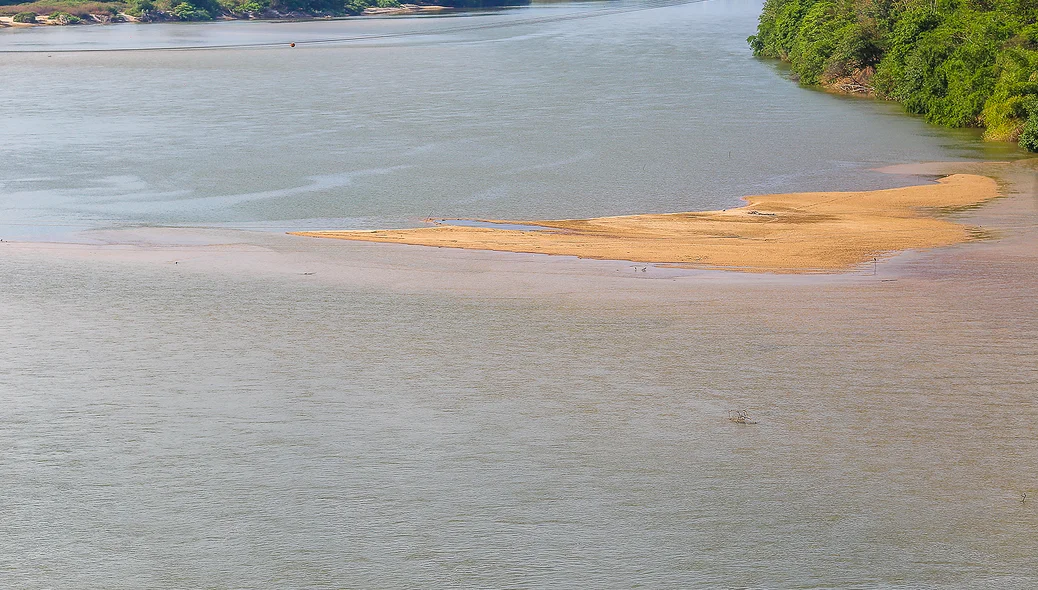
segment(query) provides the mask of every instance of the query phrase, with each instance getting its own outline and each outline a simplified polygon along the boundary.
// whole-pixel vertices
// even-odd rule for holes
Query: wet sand
[[[957,244],[985,235],[982,230],[947,219],[947,213],[983,203],[999,195],[998,184],[992,178],[976,174],[951,174],[933,184],[864,192],[823,192],[746,196],[747,206],[719,211],[637,215],[574,220],[492,221],[543,227],[541,231],[446,225],[402,230],[292,232],[297,236],[469,249],[573,256],[586,258],[761,272],[799,273],[841,271],[900,251],[925,249]]]
[[[408,245],[380,243],[374,240],[319,240],[281,233],[180,227],[155,227],[96,230],[79,233],[80,242],[0,242],[0,258],[34,260],[41,264],[63,260],[73,264],[153,267],[158,272],[264,280],[281,280],[361,291],[515,298],[588,300],[685,300],[690,293],[718,289],[730,294],[774,287],[798,297],[812,296],[819,288],[840,290],[849,294],[884,286],[921,282],[931,294],[948,287],[948,277],[966,277],[987,282],[992,272],[1016,285],[1032,285],[1038,260],[1038,159],[1010,163],[933,163],[890,167],[891,173],[939,176],[954,174],[984,176],[983,186],[991,186],[987,177],[996,178],[1003,197],[959,212],[937,213],[946,219],[921,218],[969,235],[970,228],[982,227],[990,239],[926,250],[919,249],[897,252],[847,273],[733,272],[704,265],[655,265],[612,259],[599,260],[475,249],[416,248]],[[913,188],[942,190],[946,183]],[[960,191],[963,202],[976,198]]]

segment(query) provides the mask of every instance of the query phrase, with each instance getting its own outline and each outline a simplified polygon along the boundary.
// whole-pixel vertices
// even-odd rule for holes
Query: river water
[[[1005,173],[1019,194],[959,217],[995,230],[993,241],[907,255],[847,275],[791,277],[648,268],[628,263],[312,240],[282,235],[284,229],[416,226],[426,218],[560,218],[736,206],[741,195],[764,192],[887,187],[924,179],[873,171],[878,165],[1020,157],[1013,149],[979,142],[975,134],[931,128],[888,104],[799,89],[776,65],[752,59],[746,45],[761,4],[732,0],[606,13],[638,4],[546,4],[478,15],[292,23],[213,23],[0,30],[0,239],[0,577],[11,588],[350,588],[493,587],[1030,588],[1038,584],[1038,390],[1035,172],[1024,164]],[[739,426],[724,419],[731,408],[746,409],[760,424]],[[146,46],[184,50],[102,51]]]

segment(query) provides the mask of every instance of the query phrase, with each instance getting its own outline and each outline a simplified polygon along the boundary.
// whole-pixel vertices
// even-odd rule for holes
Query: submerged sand
[[[545,230],[524,230],[444,225],[400,230],[291,232],[295,235],[361,241],[571,256],[586,258],[769,272],[841,271],[896,251],[946,246],[967,241],[980,234],[977,229],[945,219],[946,212],[975,205],[999,196],[997,183],[989,177],[970,174],[955,174],[939,179],[935,184],[865,192],[822,192],[749,196],[746,206],[719,211],[635,215],[586,219],[494,222],[541,226]]]

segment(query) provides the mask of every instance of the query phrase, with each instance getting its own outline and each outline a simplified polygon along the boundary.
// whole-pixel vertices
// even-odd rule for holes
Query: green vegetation
[[[66,12],[59,12],[61,11],[50,14],[48,18],[53,24],[64,25],[69,25],[81,23],[81,18]]]
[[[169,13],[179,20],[186,21],[193,21],[212,20],[213,16],[210,12],[190,2],[179,2],[170,8]]]
[[[116,15],[123,10],[124,4],[119,3],[99,2],[91,0],[38,0],[34,2],[17,4],[5,4],[5,0],[0,0],[0,15],[14,15],[21,12],[32,12],[38,15],[54,15],[59,12],[83,19],[89,19],[91,14],[104,15]]]
[[[1019,142],[1020,146],[1032,152],[1038,152],[1038,117],[1031,115],[1028,119],[1019,135]]]
[[[345,4],[345,9],[348,14],[360,14],[367,8],[371,7],[378,8],[391,8],[400,6],[400,2],[396,0],[347,0]]]
[[[33,12],[21,12],[16,14],[12,18],[13,22],[20,23],[29,23],[29,24],[37,22],[37,14]]]
[[[125,13],[131,16],[139,18],[155,11],[155,7],[153,3],[148,0],[130,0],[125,10]]]
[[[223,10],[235,16],[242,17],[257,15],[262,13],[270,7],[270,0],[220,0],[219,4]]]
[[[901,102],[909,112],[920,114],[934,124],[957,127],[985,127],[987,139],[1017,141],[1027,149],[1038,152],[1038,0],[766,0],[756,35],[748,39],[755,55],[788,60],[795,76],[804,84],[817,84],[848,90],[864,91]]]

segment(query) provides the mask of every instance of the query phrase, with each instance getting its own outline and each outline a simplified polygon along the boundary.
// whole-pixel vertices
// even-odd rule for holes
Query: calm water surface
[[[501,27],[496,25],[603,10],[609,4],[547,5],[474,17],[353,20],[309,23],[226,23],[0,30],[0,46],[24,51],[48,44],[65,49],[132,46],[153,30],[155,46],[218,45],[255,39],[264,42],[426,31],[430,34],[356,43],[240,50],[73,53],[20,52],[0,54],[2,160],[0,233],[11,239],[69,239],[68,229],[142,224],[195,224],[268,229],[401,227],[420,224],[423,218],[538,219],[689,210],[735,205],[741,196],[762,192],[894,186],[908,181],[867,171],[882,164],[975,157],[983,147],[974,138],[929,127],[889,104],[843,99],[801,89],[749,54],[744,38],[755,29],[758,2],[705,2],[618,15]],[[497,28],[455,31],[466,18]]]
[[[873,277],[796,279],[640,273],[626,264],[320,242],[281,236],[283,228],[416,226],[425,218],[535,219],[724,207],[753,192],[892,186],[917,180],[868,171],[886,163],[1016,156],[967,134],[934,129],[888,105],[801,90],[745,48],[761,5],[730,0],[571,20],[546,18],[603,9],[603,4],[544,5],[469,17],[287,23],[225,23],[0,31],[0,58],[0,238],[66,242],[36,248],[0,243],[0,585],[15,588],[349,588],[492,587],[1031,588],[1038,585],[1038,388],[1035,242],[990,242],[907,259]],[[1014,235],[1033,233],[1038,210],[1033,189],[988,214]],[[287,43],[298,46],[188,51],[42,53],[37,50]],[[150,243],[134,228],[154,225],[216,227],[216,234],[183,229]],[[723,419],[729,408],[746,408],[762,424],[740,427]],[[302,41],[366,35],[383,38],[313,46]],[[510,25],[464,29],[462,22]],[[105,248],[66,243],[118,242]]]

